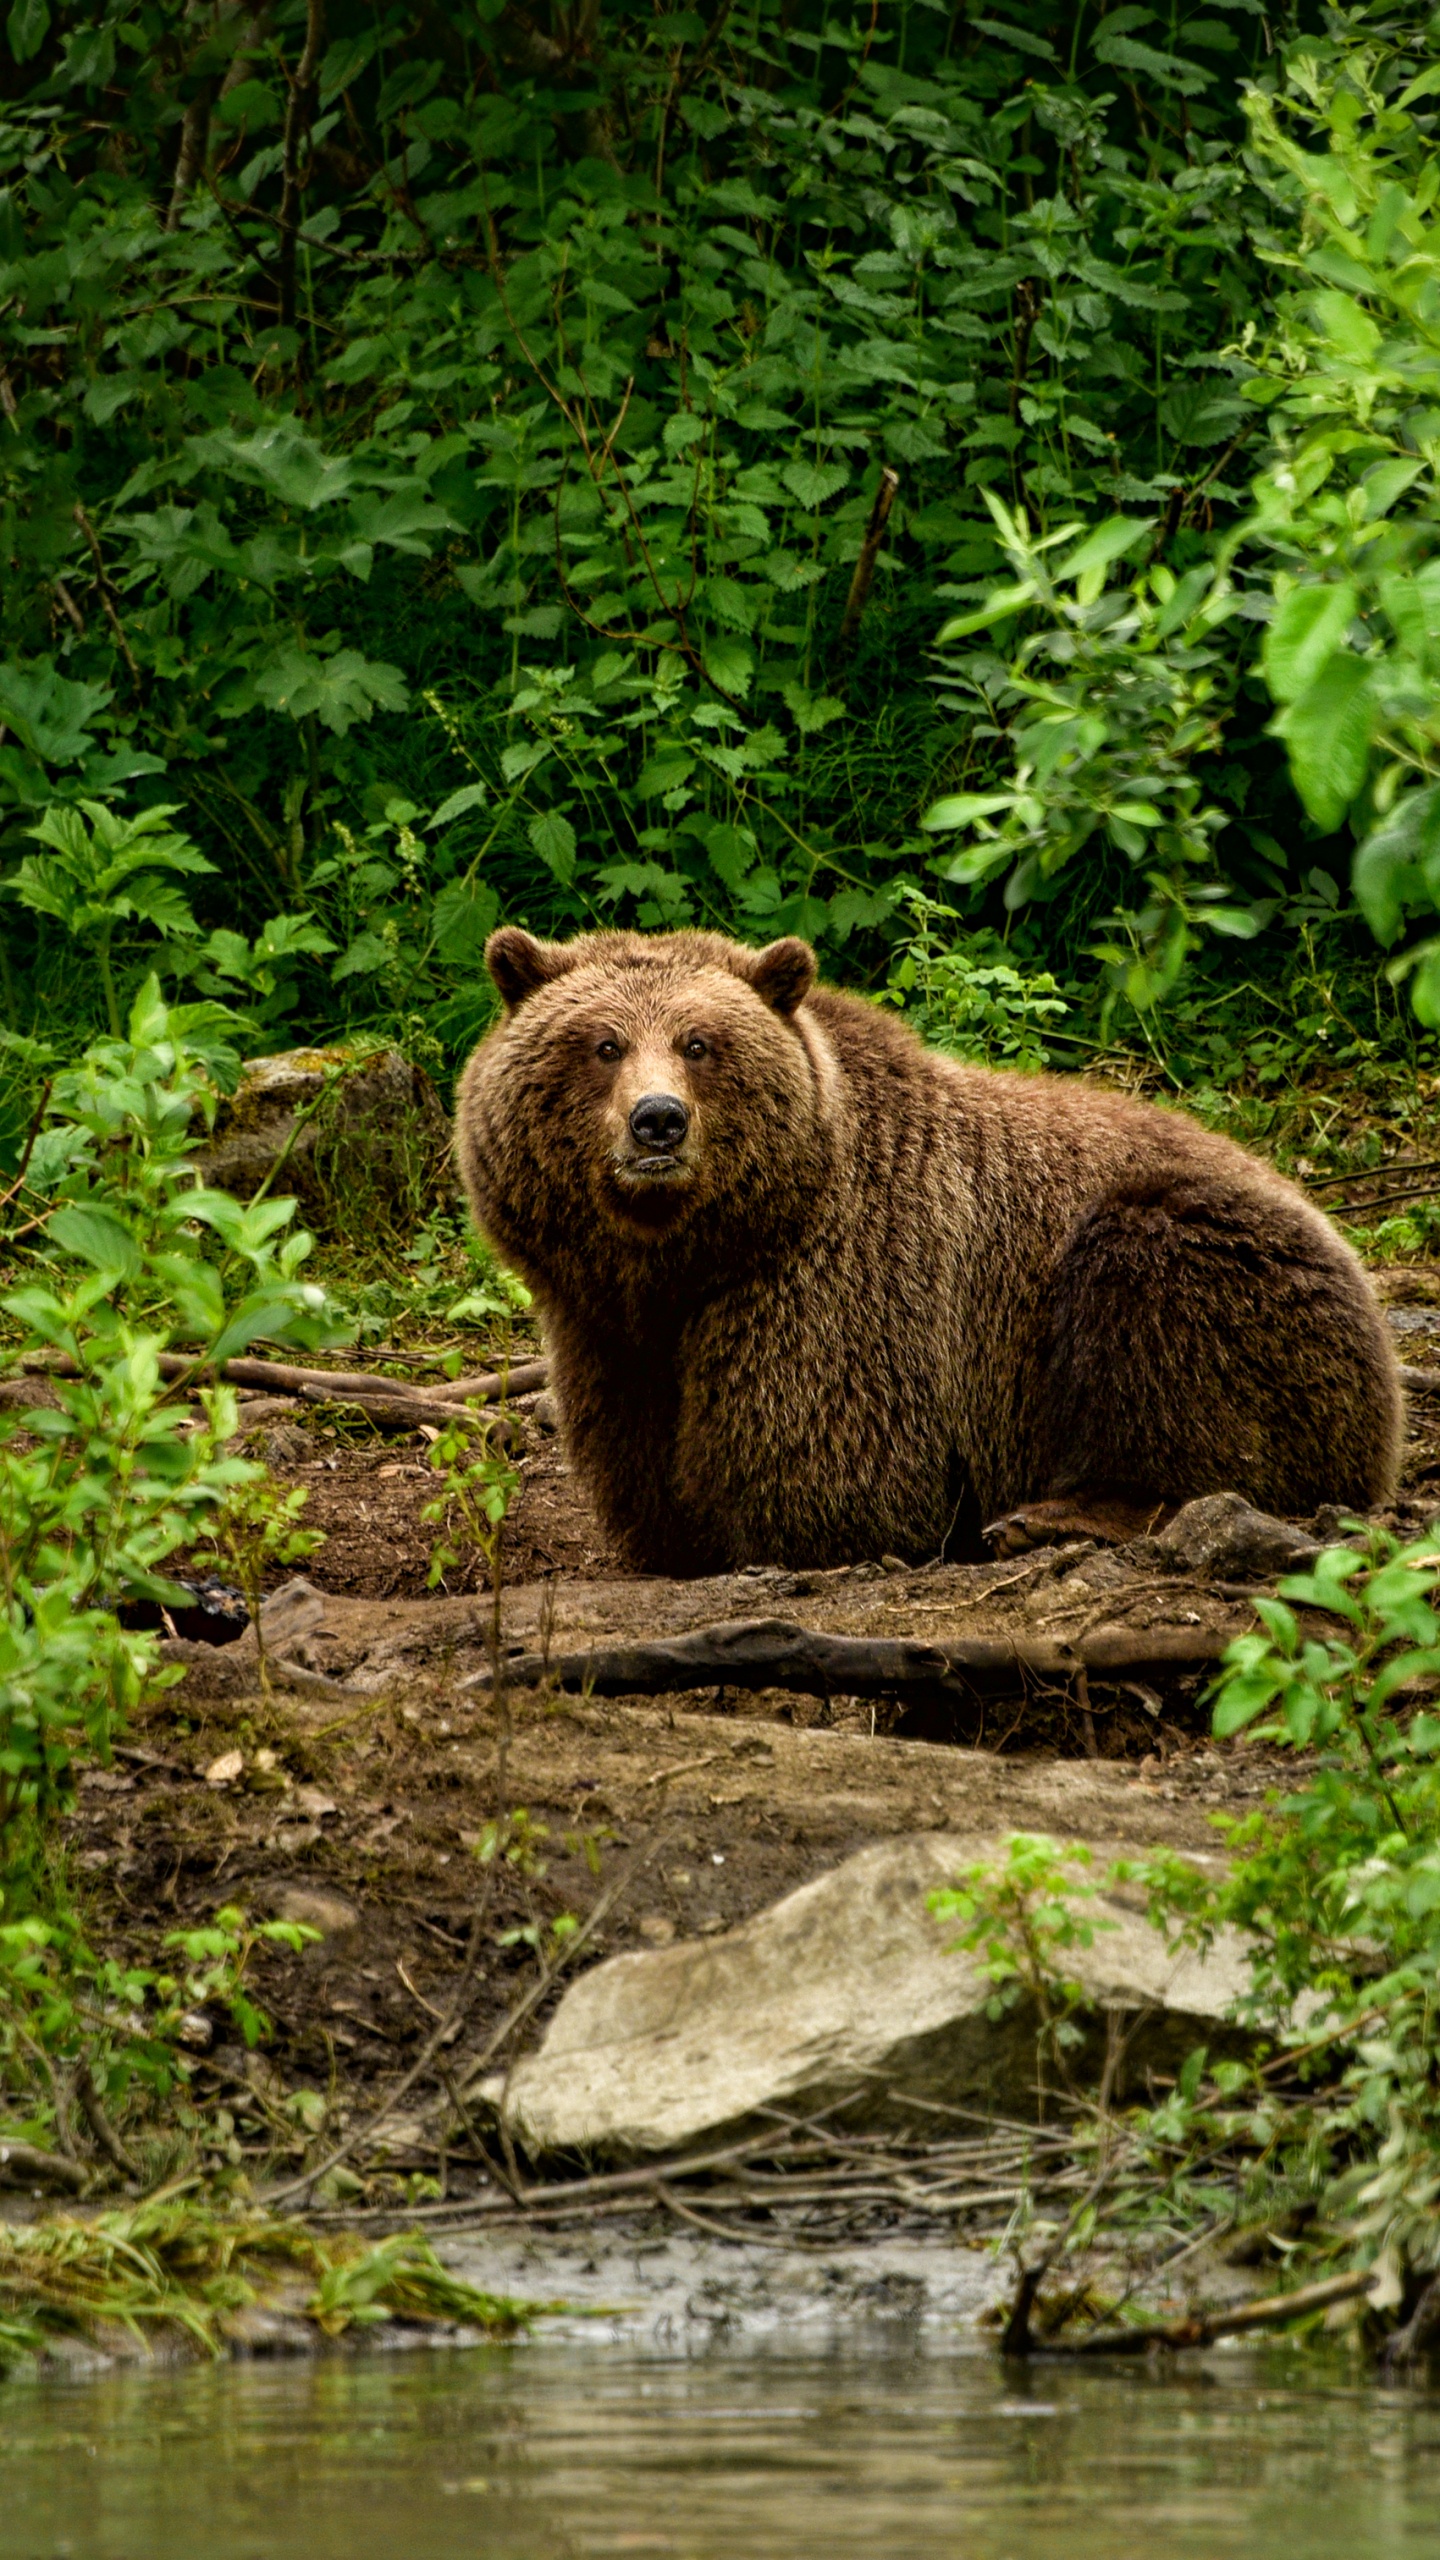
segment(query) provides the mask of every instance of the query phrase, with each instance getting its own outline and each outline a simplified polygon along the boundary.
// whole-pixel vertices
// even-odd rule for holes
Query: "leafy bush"
[[[1248,1933],[1251,1983],[1239,2014],[1258,2039],[1250,2062],[1193,2051],[1167,2094],[1115,2121],[1104,2101],[1086,2132],[1087,2099],[1071,2072],[1082,1993],[1063,1971],[1067,1949],[1092,1942],[1094,1885],[1077,1878],[1078,1854],[1035,1835],[1012,1835],[1002,1867],[971,1867],[931,1908],[963,1924],[957,1945],[979,1954],[994,1986],[993,2015],[1026,1997],[1035,2014],[1040,2055],[1078,2110],[1077,2142],[1096,2151],[1097,2179],[1064,2244],[1083,2247],[1102,2230],[1144,2238],[1303,2211],[1325,2251],[1388,2264],[1392,2308],[1440,2265],[1433,2200],[1440,2189],[1440,2094],[1436,2074],[1440,1965],[1440,1536],[1408,1542],[1371,1531],[1369,1549],[1334,1547],[1256,1606],[1262,1627],[1231,1642],[1215,1695],[1214,1729],[1222,1738],[1244,1732],[1298,1756],[1295,1784],[1243,1819],[1213,1815],[1228,1855],[1221,1871],[1166,1851],[1119,1863],[1101,1883],[1146,1892],[1150,1918],[1173,1945],[1205,1949],[1223,1925]],[[1307,1633],[1296,1610],[1317,1613],[1335,1632]]]
[[[1320,51],[1280,54],[1249,0],[1173,20],[1017,3],[1003,21],[953,19],[922,0],[847,20],[806,1],[649,19],[612,5],[370,13],[340,0],[322,43],[304,0],[178,19],[140,0],[65,0],[12,12],[0,142],[0,498],[8,567],[0,613],[0,867],[19,896],[3,971],[12,1021],[120,1006],[161,929],[164,968],[210,992],[257,997],[270,1039],[293,1021],[416,1020],[452,1055],[481,1027],[478,952],[501,912],[559,931],[599,919],[810,933],[861,982],[878,984],[937,857],[918,820],[937,799],[995,798],[983,859],[939,862],[969,927],[1004,921],[987,884],[1005,872],[1027,969],[1099,946],[1116,997],[1153,1006],[1193,945],[1307,867],[1247,651],[1212,558],[1278,415],[1247,395],[1295,338],[1269,339],[1257,234],[1299,255],[1311,216],[1274,139],[1319,64],[1379,63],[1388,97],[1424,56],[1422,19],[1336,18]],[[1100,560],[1124,511],[1130,590],[1067,589],[1000,662],[925,669],[933,633],[983,607],[1011,551],[1090,524]],[[155,863],[98,892],[109,918],[72,930],[105,866],[94,807],[130,829],[154,802],[201,861],[188,908]],[[1245,77],[1266,107],[1241,153]]]

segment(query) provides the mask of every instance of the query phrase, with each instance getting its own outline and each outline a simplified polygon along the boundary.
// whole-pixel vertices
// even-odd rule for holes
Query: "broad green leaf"
[[[733,698],[743,699],[748,694],[754,670],[753,650],[742,640],[718,634],[706,640],[703,652],[703,664],[707,675],[720,692]]]
[[[51,1215],[47,1228],[49,1239],[67,1253],[92,1265],[98,1271],[133,1282],[142,1270],[142,1252],[128,1227],[113,1213],[102,1208],[78,1204],[63,1207]]]
[[[440,890],[434,902],[431,931],[440,957],[450,966],[466,966],[480,962],[487,938],[499,919],[499,900],[496,892],[487,882],[455,882]]]
[[[313,715],[338,734],[344,735],[356,722],[369,720],[377,710],[398,711],[405,708],[410,694],[399,669],[385,662],[371,661],[354,649],[342,649],[325,658],[291,644],[280,651],[255,679],[254,690],[257,698],[299,722]]]
[[[1407,910],[1429,903],[1440,905],[1440,785],[1434,784],[1401,794],[1386,817],[1370,832],[1355,853],[1351,881],[1356,902],[1379,943],[1389,946],[1396,938]]]
[[[1067,583],[1091,570],[1103,568],[1136,546],[1143,539],[1154,539],[1153,521],[1130,519],[1119,515],[1098,526],[1064,562],[1056,565],[1053,573],[1056,579]]]
[[[1358,609],[1357,589],[1347,581],[1334,584],[1296,586],[1278,604],[1265,636],[1261,657],[1271,693],[1280,703],[1291,703],[1308,691],[1333,653],[1339,648]]]
[[[1368,365],[1373,363],[1380,349],[1380,331],[1369,315],[1350,295],[1334,290],[1315,294],[1313,304],[1316,320],[1326,336],[1342,357],[1353,364]]]
[[[569,820],[559,812],[547,812],[533,818],[528,823],[527,831],[531,846],[563,885],[568,885],[574,874],[577,840],[574,828]]]
[[[785,486],[804,508],[816,509],[847,485],[850,475],[848,466],[839,463],[817,464],[798,460],[786,466],[780,474]]]
[[[12,56],[16,63],[22,65],[31,60],[39,51],[49,31],[51,16],[48,0],[14,0],[7,22],[7,32]]]
[[[1440,64],[1433,65],[1410,82],[1393,103],[1394,109],[1405,111],[1422,98],[1435,95],[1440,89]]]
[[[936,645],[941,647],[1013,615],[1034,600],[1037,592],[1034,582],[1028,580],[1007,588],[994,591],[980,607],[948,621],[939,632]]]
[[[1325,833],[1337,829],[1364,785],[1369,767],[1371,734],[1379,713],[1366,662],[1351,653],[1337,653],[1305,694],[1275,724],[1286,740],[1292,778],[1307,809]]]
[[[939,832],[970,824],[978,818],[989,816],[1013,807],[1015,795],[1011,792],[949,795],[932,804],[919,823],[928,831]]]
[[[1270,1673],[1258,1669],[1233,1675],[1226,1679],[1213,1710],[1212,1727],[1216,1736],[1222,1738],[1240,1731],[1274,1702],[1280,1682]]]
[[[77,762],[92,745],[91,724],[113,699],[110,686],[76,682],[59,674],[49,656],[25,662],[13,658],[0,665],[0,719],[42,762],[62,764]]]

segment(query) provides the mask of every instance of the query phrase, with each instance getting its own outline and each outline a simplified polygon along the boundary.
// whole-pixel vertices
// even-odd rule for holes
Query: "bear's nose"
[[[657,1150],[676,1148],[686,1135],[689,1123],[689,1111],[678,1097],[667,1094],[651,1094],[642,1097],[629,1114],[629,1128],[637,1143],[644,1147]]]

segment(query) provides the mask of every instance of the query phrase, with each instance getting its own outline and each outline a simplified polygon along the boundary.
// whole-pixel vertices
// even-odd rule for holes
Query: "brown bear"
[[[1014,1514],[999,1543],[1024,1544],[1063,1524],[1142,1528],[1192,1496],[1233,1488],[1266,1510],[1303,1515],[1325,1501],[1365,1509],[1391,1493],[1402,1427],[1397,1365],[1362,1267],[1323,1215],[1277,1173],[1180,1114],[1060,1077],[986,1071],[929,1051],[897,1020],[864,1000],[815,985],[815,954],[793,937],[751,950],[710,932],[586,934],[560,946],[508,927],[491,936],[486,959],[506,1009],[466,1067],[456,1108],[459,1163],[478,1224],[536,1293],[566,1446],[609,1534],[635,1568],[686,1575],[753,1564],[822,1567],[894,1553],[913,1560],[974,1553],[996,1514]]]

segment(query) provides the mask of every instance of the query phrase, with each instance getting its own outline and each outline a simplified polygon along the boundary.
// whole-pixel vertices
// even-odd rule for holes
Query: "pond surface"
[[[77,2384],[11,2384],[0,2391],[0,2554],[10,2560],[589,2560],[589,2555],[674,2554],[680,2560],[890,2560],[1334,2560],[1434,2560],[1440,2549],[1440,2397],[1380,2390],[1343,2367],[1278,2355],[1218,2354],[1171,2373],[1039,2369],[1018,2384],[988,2353],[939,2351],[909,2341],[817,2353],[711,2353],[688,2361],[607,2348],[550,2345],[114,2376]]]

